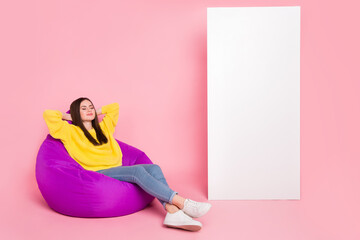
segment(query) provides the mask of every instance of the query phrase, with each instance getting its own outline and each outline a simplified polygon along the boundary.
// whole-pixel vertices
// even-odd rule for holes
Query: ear
[[[72,121],[68,120],[65,120],[70,124],[72,124]],[[69,109],[66,113],[70,114],[70,110]]]

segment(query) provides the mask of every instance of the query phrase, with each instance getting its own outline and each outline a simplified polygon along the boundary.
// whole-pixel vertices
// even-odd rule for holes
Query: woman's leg
[[[171,213],[178,211],[179,209],[183,209],[184,205],[185,198],[182,197],[177,194],[173,197],[172,203],[173,201],[173,204],[168,203],[159,199],[158,199],[160,202],[164,207],[164,209]],[[143,167],[144,167],[146,171],[158,180],[165,184],[167,187],[168,185],[168,183],[167,183],[164,175],[159,165],[155,164],[138,164]]]
[[[140,186],[146,192],[155,197],[160,201],[172,203],[172,200],[177,193],[168,187],[167,183],[161,182],[163,181],[167,182],[164,179],[161,181],[152,176],[143,166],[139,165],[135,165],[131,166],[122,166],[105,169],[97,171],[98,172],[121,181],[133,182]],[[156,172],[156,177],[157,175],[160,179],[162,174],[159,174],[159,167],[151,167],[153,168],[151,172]]]
[[[155,178],[160,181],[164,184],[169,187],[169,186],[159,165],[155,164],[138,164],[138,166],[142,166],[147,172]],[[160,199],[158,199],[163,206],[166,211],[166,204],[167,202]],[[172,208],[172,209],[176,210],[173,208]]]

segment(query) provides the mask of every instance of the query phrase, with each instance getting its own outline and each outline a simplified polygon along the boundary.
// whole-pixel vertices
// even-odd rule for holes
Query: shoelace
[[[190,207],[194,207],[195,209],[199,209],[197,208],[201,205],[199,204],[201,203],[190,200],[188,200],[187,202]]]

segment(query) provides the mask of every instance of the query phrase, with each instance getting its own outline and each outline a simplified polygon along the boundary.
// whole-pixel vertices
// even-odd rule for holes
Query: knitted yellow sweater
[[[97,170],[110,168],[122,165],[122,152],[117,142],[113,136],[118,119],[119,113],[119,103],[113,103],[108,105],[102,106],[101,112],[106,115],[99,124],[104,134],[108,138],[108,143],[97,146],[94,146],[87,138],[80,127],[70,124],[66,120],[62,120],[62,112],[55,110],[45,110],[43,113],[43,117],[48,127],[50,135],[55,138],[61,140],[70,156],[80,164],[84,169],[88,170],[97,171]],[[94,128],[88,131],[97,141],[95,129]]]

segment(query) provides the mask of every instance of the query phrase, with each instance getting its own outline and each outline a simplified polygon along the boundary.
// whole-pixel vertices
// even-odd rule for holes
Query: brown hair
[[[91,143],[96,146],[101,145],[108,142],[108,140],[102,131],[99,124],[98,117],[96,111],[95,112],[95,117],[92,121],[92,126],[95,130],[96,132],[96,136],[99,142],[96,141],[88,131],[85,127],[82,121],[80,113],[80,106],[81,102],[85,100],[89,100],[92,104],[95,109],[96,109],[94,105],[90,99],[85,97],[81,97],[72,102],[70,106],[70,112],[72,120],[72,124],[80,127],[84,133],[85,135]]]

